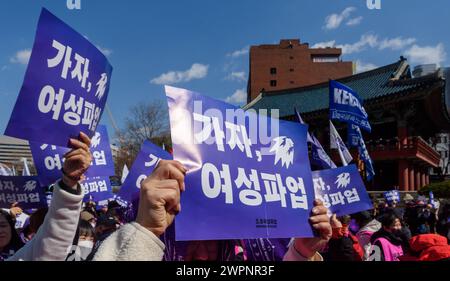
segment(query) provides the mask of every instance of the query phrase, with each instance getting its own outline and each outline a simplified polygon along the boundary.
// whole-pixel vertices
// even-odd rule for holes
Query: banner
[[[92,178],[87,178],[82,182],[80,184],[83,189],[84,193],[84,202],[91,201],[97,202],[98,205],[106,205],[109,199],[113,199],[114,197],[109,177],[94,177]]]
[[[38,24],[34,45],[22,87],[4,135],[41,143],[47,143],[60,146],[67,146],[70,138],[77,138],[80,132],[84,132],[91,138],[94,134],[102,114],[108,95],[111,78],[112,68],[105,56],[91,43],[83,36],[45,9],[42,9]]]
[[[0,176],[0,208],[10,208],[11,204],[17,202],[19,207],[23,209],[31,209],[36,208],[47,207],[47,203],[45,194],[44,189],[39,184],[37,177],[20,177]]]
[[[390,191],[384,192],[383,195],[387,202],[390,203],[394,202],[399,203],[400,201],[400,195],[398,191],[396,190],[392,190]]]
[[[360,129],[358,126],[355,130],[358,135],[359,142],[358,143],[358,149],[361,160],[364,162],[365,171],[366,173],[366,177],[367,181],[371,181],[375,175],[375,171],[373,165],[373,163],[366,146]]]
[[[316,137],[308,132],[307,135],[307,142],[311,144],[311,165],[312,165],[319,168],[320,169],[327,169],[336,168],[336,165],[334,163],[325,151],[320,143]],[[300,114],[295,107],[294,110],[296,114],[297,120],[300,124],[307,125],[303,120]]]
[[[353,159],[350,153],[333,124],[330,119],[330,146],[331,148],[335,148],[339,151],[339,155],[344,166],[347,166],[349,162],[351,162]]]
[[[184,164],[188,170],[185,180],[186,190],[182,195],[182,210],[176,220],[176,239],[180,241],[298,237],[313,237],[313,232],[308,221],[310,212],[313,206],[314,194],[306,139],[307,135],[307,126],[296,123],[270,118],[250,110],[246,112],[232,105],[186,90],[166,86],[166,93],[168,100],[174,158]]]
[[[356,213],[374,208],[372,202],[369,196],[355,164],[347,166],[334,169],[317,171],[313,172],[312,174],[316,198],[322,200],[331,213],[341,216]]]
[[[120,190],[117,195],[118,199],[126,201],[131,203],[134,198],[139,195],[139,192],[142,181],[146,179],[153,171],[159,162],[160,159],[171,160],[174,158],[167,152],[163,150],[158,146],[154,144],[149,141],[145,141],[141,147],[141,149],[128,174]]]
[[[347,137],[348,147],[359,147],[360,135],[357,129],[359,127],[351,123],[348,123],[348,133]]]
[[[15,221],[15,229],[22,229],[25,225],[27,221],[29,221],[30,216],[23,212],[21,214],[16,216]]]
[[[1,163],[0,164],[0,176],[12,176],[14,175],[12,169],[11,169],[7,166]]]
[[[66,147],[60,147],[52,145],[30,142],[30,147],[41,186],[47,186],[53,183],[62,177],[61,169],[65,160],[64,155],[71,150]],[[91,140],[91,146],[90,150],[92,155],[92,161],[91,166],[85,174],[86,177],[107,176],[112,176],[115,174],[114,167],[114,163],[113,159],[106,126],[100,124]]]
[[[371,132],[371,127],[368,120],[368,115],[363,106],[361,100],[356,92],[350,88],[342,84],[332,80],[330,80],[329,85],[329,89],[330,93],[329,97],[330,117],[331,120],[337,120],[348,123],[351,123],[360,127],[369,132]]]
[[[321,168],[319,169],[333,169],[337,167],[335,164],[323,148],[318,139],[314,136],[311,137],[312,141],[311,146],[311,164]]]

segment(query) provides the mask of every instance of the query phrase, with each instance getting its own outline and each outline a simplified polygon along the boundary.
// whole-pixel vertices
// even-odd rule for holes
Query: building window
[[[277,80],[271,80],[270,83],[271,88],[272,87],[276,87],[277,85]]]
[[[327,56],[312,56],[312,58],[313,62],[320,63],[335,62],[339,62],[339,57]]]
[[[293,72],[294,72],[294,69],[292,68],[288,71]]]
[[[294,81],[290,81],[290,84],[294,84]]]
[[[292,56],[290,56],[291,61],[293,59],[295,58]]]
[[[271,68],[270,70],[270,74],[275,75],[277,72],[277,68]]]

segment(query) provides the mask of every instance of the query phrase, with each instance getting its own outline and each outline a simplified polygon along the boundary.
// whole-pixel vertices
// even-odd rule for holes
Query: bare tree
[[[140,150],[141,145],[147,140],[149,140],[156,144],[161,146],[164,142],[166,146],[170,145],[169,118],[166,105],[159,101],[155,101],[148,103],[140,103],[130,108],[129,113],[130,113],[126,120],[124,129],[117,133],[117,137],[119,145],[119,152],[116,161],[116,174],[121,176],[122,169],[125,164],[130,168]]]

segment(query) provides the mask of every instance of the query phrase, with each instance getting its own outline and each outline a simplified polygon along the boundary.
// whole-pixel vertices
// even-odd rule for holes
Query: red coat
[[[411,249],[413,252],[420,253],[418,257],[414,260],[423,261],[436,261],[445,259],[450,258],[450,245],[448,245],[446,237],[435,234],[424,234],[422,235],[418,235],[411,238],[410,243]]]

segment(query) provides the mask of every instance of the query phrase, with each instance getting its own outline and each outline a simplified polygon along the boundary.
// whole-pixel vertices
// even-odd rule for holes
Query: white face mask
[[[94,247],[94,243],[93,241],[83,240],[79,240],[78,242],[78,246],[81,247],[91,249]]]
[[[95,229],[96,225],[96,223],[94,222],[90,222],[90,225],[93,226],[91,227]]]

